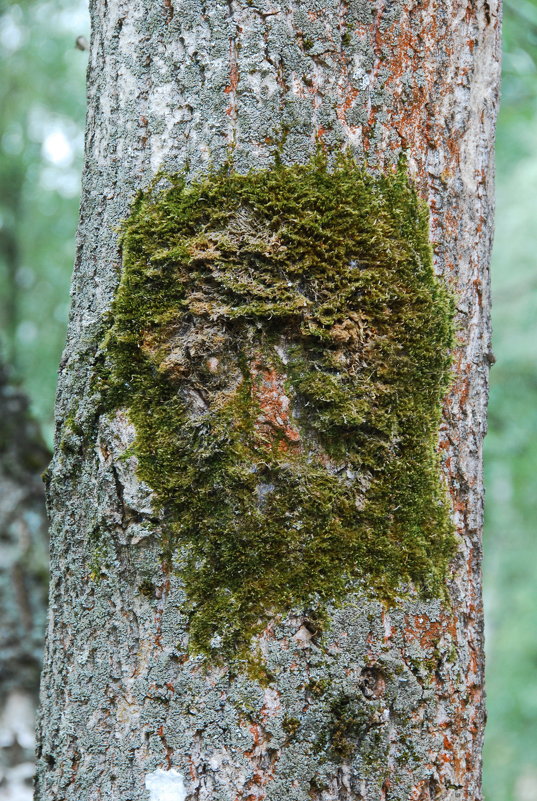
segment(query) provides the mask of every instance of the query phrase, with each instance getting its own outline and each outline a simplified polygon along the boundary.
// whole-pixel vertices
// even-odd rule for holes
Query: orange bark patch
[[[436,647],[443,635],[448,634],[454,639],[456,638],[456,624],[453,618],[446,615],[442,615],[439,620],[432,620],[424,614],[417,615],[407,615],[405,628],[407,637],[418,641],[421,648],[425,653]]]
[[[228,94],[236,91],[238,84],[239,76],[238,67],[235,63],[231,65],[230,78],[230,82],[223,91]]]
[[[281,375],[273,368],[269,368],[263,365],[260,360],[256,360],[251,367],[251,372],[253,379],[252,393],[260,408],[260,413],[257,418],[255,429],[263,442],[268,447],[275,445],[280,452],[285,452],[292,448],[297,448],[300,440],[300,434],[291,419],[290,410],[290,400],[286,393],[284,383],[286,377]]]

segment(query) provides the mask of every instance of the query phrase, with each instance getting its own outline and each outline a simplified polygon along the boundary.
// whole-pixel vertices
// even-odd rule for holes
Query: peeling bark
[[[48,646],[43,682],[37,800],[142,799],[159,790],[160,769],[178,772],[176,795],[190,800],[415,801],[479,799],[483,718],[483,645],[480,576],[482,509],[481,446],[486,427],[487,372],[490,351],[488,270],[493,214],[493,140],[498,88],[499,12],[498,2],[454,0],[439,5],[431,0],[306,0],[285,3],[188,0],[158,3],[141,0],[93,0],[86,161],[68,343],[62,362],[57,407],[57,436],[50,491],[52,519],[52,576]],[[439,442],[461,543],[449,583],[451,609],[437,601],[409,601],[387,611],[356,593],[332,613],[331,627],[322,642],[313,636],[306,614],[298,612],[266,631],[259,643],[272,677],[268,685],[222,669],[203,670],[201,661],[187,657],[184,596],[177,576],[162,564],[150,489],[136,479],[134,460],[126,452],[134,433],[126,415],[99,416],[93,381],[105,313],[110,308],[121,264],[116,227],[127,215],[135,191],[147,185],[158,169],[196,176],[232,156],[238,171],[269,165],[278,145],[285,163],[304,162],[320,140],[329,147],[349,147],[372,167],[391,168],[405,150],[412,174],[430,208],[436,267],[456,291],[459,332],[454,381],[446,402]]]

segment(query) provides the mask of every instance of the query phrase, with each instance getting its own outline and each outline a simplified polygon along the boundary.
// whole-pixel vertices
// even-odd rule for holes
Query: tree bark
[[[301,0],[284,2],[93,0],[85,171],[68,343],[62,362],[57,404],[57,438],[49,494],[52,522],[50,620],[42,692],[37,800],[153,799],[331,801],[479,800],[483,725],[483,638],[480,576],[482,509],[481,445],[486,428],[487,377],[490,354],[488,267],[492,237],[494,128],[498,93],[500,10],[498,0],[455,0],[439,5],[429,0]],[[162,563],[152,598],[139,590],[149,565],[160,564],[160,547],[149,526],[159,524],[148,487],[136,477],[134,460],[124,455],[135,434],[126,414],[97,414],[94,379],[105,316],[114,295],[121,266],[117,227],[128,215],[132,198],[161,169],[197,176],[233,157],[234,168],[242,173],[272,164],[277,139],[284,163],[304,162],[320,143],[329,149],[348,147],[371,168],[390,170],[405,151],[411,174],[430,210],[435,269],[448,280],[456,295],[458,335],[454,380],[445,404],[439,444],[460,540],[448,584],[451,606],[438,600],[408,600],[388,609],[356,592],[332,612],[330,628],[321,646],[304,637],[304,615],[288,616],[269,648],[276,675],[267,684],[210,664],[205,671],[183,649],[186,630],[181,583]],[[312,682],[330,682],[344,698],[354,698],[370,722],[344,760],[314,752],[311,739],[293,736],[293,726],[306,720],[317,736],[330,725],[331,702],[307,695]]]

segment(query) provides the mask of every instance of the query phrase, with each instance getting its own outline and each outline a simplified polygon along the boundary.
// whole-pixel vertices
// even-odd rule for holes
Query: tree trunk
[[[92,25],[85,173],[68,345],[62,362],[57,407],[57,440],[49,493],[52,521],[50,620],[42,693],[37,800],[156,799],[317,801],[479,799],[483,724],[483,641],[480,578],[482,508],[481,447],[486,427],[487,372],[490,355],[487,272],[492,238],[494,129],[498,88],[499,0],[453,0],[440,6],[428,0],[253,2],[180,0],[91,0]],[[257,676],[251,665],[224,664],[188,647],[189,592],[174,562],[180,549],[163,548],[164,513],[157,486],[133,445],[136,416],[101,404],[103,344],[122,262],[117,225],[128,217],[132,199],[162,169],[170,174],[185,171],[189,182],[231,160],[237,173],[304,162],[321,146],[328,154],[347,148],[371,170],[391,175],[404,151],[410,173],[430,211],[435,271],[448,280],[456,298],[457,338],[453,377],[438,439],[459,539],[447,581],[449,601],[415,594],[388,604],[368,592],[367,579],[348,585],[347,596],[325,609],[329,624],[319,637],[304,605],[291,604],[255,637],[264,661]],[[263,385],[278,384],[278,376],[266,368]],[[132,231],[123,236],[127,253],[135,248]]]

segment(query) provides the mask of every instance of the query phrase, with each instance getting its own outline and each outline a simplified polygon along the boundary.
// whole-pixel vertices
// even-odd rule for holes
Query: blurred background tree
[[[35,740],[34,735],[35,719],[45,626],[48,577],[48,536],[43,487],[39,474],[46,466],[51,455],[44,445],[37,424],[28,415],[27,398],[8,381],[0,363],[0,798],[4,801],[31,801]]]
[[[486,445],[487,511],[485,566],[485,593],[488,633],[488,696],[489,718],[485,754],[485,790],[487,801],[535,801],[537,797],[537,593],[534,588],[537,569],[537,246],[533,216],[537,187],[537,0],[509,0],[505,3],[503,104],[498,128],[497,235],[493,262],[494,338],[497,363],[492,372],[489,434]],[[83,135],[85,53],[75,48],[75,38],[88,35],[87,5],[79,0],[0,0],[0,51],[3,63],[0,80],[0,315],[3,354],[31,399],[33,411],[50,443],[56,371],[64,341],[71,267],[74,255]]]
[[[73,48],[76,35],[88,34],[89,23],[85,6],[73,0],[0,2],[0,300],[0,797],[5,801],[31,801],[34,740],[33,731],[45,622],[48,544],[41,473],[50,457],[27,411],[27,398],[11,382],[18,381],[31,398],[33,414],[50,443],[57,366],[64,341],[78,204],[85,100],[84,81],[86,54]]]

